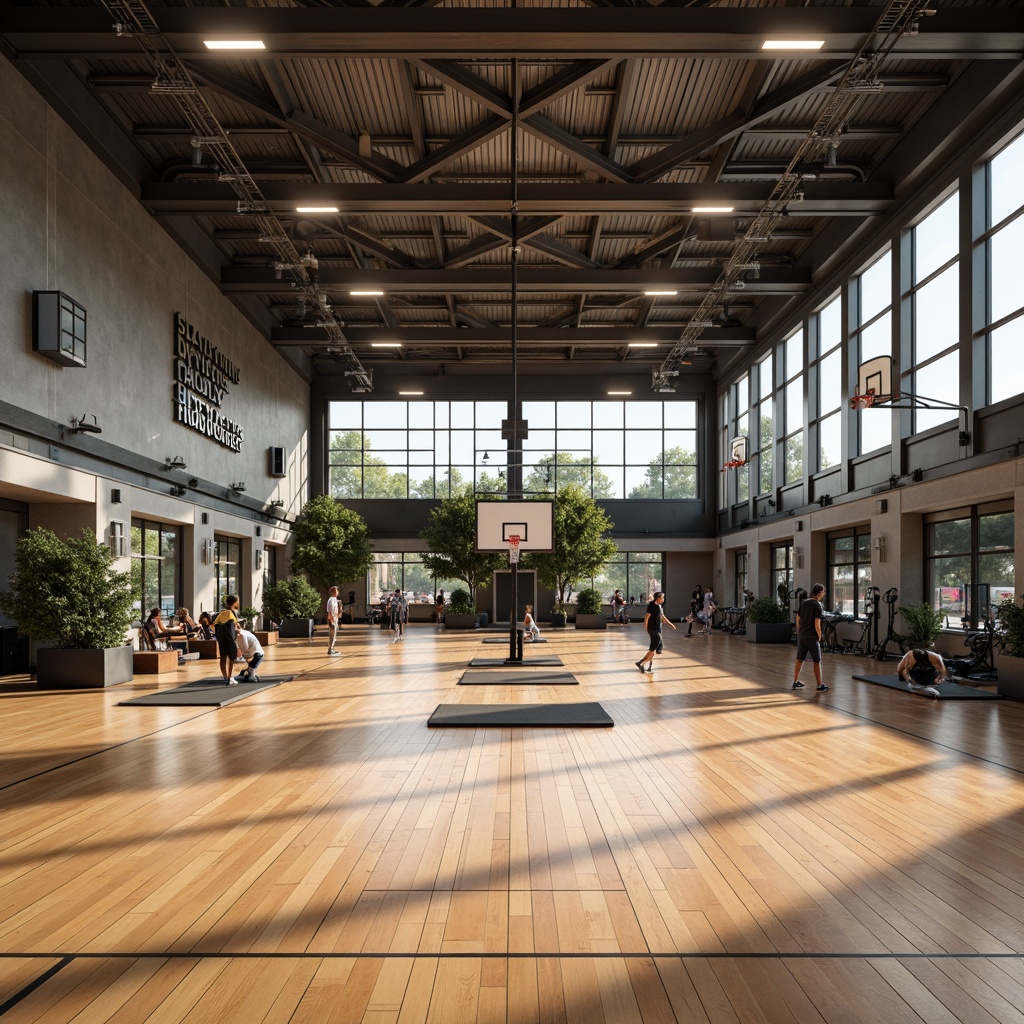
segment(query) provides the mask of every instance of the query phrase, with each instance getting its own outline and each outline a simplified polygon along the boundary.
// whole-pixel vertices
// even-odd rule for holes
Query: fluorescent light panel
[[[820,49],[824,44],[824,40],[765,40],[762,45],[762,50],[794,50],[815,51]]]
[[[632,390],[610,390],[606,392],[610,396],[627,396],[632,394]]]
[[[208,49],[215,50],[266,50],[265,44],[260,40],[204,40],[204,44]]]
[[[300,206],[296,208],[296,212],[303,213],[335,213],[339,212],[339,208],[336,206]]]
[[[677,290],[651,290],[645,290],[644,295],[649,297],[666,296],[677,296]]]
[[[734,211],[735,207],[733,206],[694,206],[691,212],[696,213],[730,213]]]
[[[413,391],[401,390],[397,393],[401,396],[420,396],[425,393],[422,391]]]
[[[349,294],[354,297],[380,297],[384,295],[383,290],[352,290]]]
[[[658,343],[654,342],[628,342],[628,348],[654,348],[658,346]]]
[[[372,348],[402,348],[402,342],[379,342],[377,343],[371,343]]]

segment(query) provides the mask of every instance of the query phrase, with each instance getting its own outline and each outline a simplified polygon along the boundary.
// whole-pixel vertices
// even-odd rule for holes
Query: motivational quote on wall
[[[237,385],[240,380],[240,369],[179,313],[175,313],[173,406],[175,420],[208,437],[231,450],[238,452],[244,439],[243,427],[222,413],[221,407],[230,385]]]

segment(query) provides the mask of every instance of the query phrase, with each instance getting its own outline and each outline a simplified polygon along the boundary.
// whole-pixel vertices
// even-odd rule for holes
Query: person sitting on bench
[[[188,608],[183,606],[177,610],[177,616],[179,625],[178,630],[182,636],[189,637],[201,631],[198,624],[192,619]]]
[[[899,678],[909,683],[911,688],[922,688],[935,689],[936,680],[944,680],[948,678],[947,669],[941,657],[933,652],[920,649],[913,649],[906,654],[897,667],[897,674]]]
[[[209,640],[215,639],[212,627],[212,617],[211,613],[207,611],[202,611],[199,617],[198,624],[198,639]]]
[[[167,630],[162,622],[161,613],[159,608],[152,608],[148,617],[143,624],[143,629],[152,649],[156,649],[156,641],[171,638],[178,635],[175,631]]]

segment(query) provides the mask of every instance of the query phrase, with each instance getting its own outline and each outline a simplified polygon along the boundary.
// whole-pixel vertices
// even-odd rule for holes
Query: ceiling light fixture
[[[299,206],[295,208],[298,213],[335,213],[339,212],[339,208],[336,206]]]
[[[350,296],[357,297],[381,297],[385,294],[383,290],[353,290],[349,292]]]
[[[608,390],[607,393],[610,396],[627,396],[632,394],[632,390]]]
[[[762,45],[762,50],[792,50],[815,51],[821,49],[824,44],[824,40],[801,40],[784,39],[780,40],[765,40]]]
[[[632,348],[656,348],[659,344],[656,342],[629,342],[627,347]]]
[[[376,342],[371,344],[371,348],[382,348],[380,349],[390,348],[394,349],[403,347],[401,342]]]
[[[734,212],[735,206],[694,206],[691,211],[693,213],[730,213]]]
[[[262,40],[204,40],[204,44],[208,49],[215,50],[265,50],[266,47]]]
[[[420,396],[425,393],[422,391],[415,391],[401,390],[397,393],[402,396]]]
[[[675,290],[655,290],[645,290],[644,295],[648,297],[660,297],[658,296],[671,297],[675,296],[679,293]]]

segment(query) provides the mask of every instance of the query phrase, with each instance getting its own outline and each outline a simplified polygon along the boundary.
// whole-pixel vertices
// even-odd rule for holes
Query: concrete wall
[[[0,377],[0,496],[28,502],[30,526],[46,525],[65,535],[86,526],[105,540],[110,522],[139,516],[182,526],[185,550],[182,600],[194,609],[214,605],[214,567],[201,560],[202,542],[217,533],[243,539],[243,603],[259,603],[262,572],[256,568],[257,552],[266,544],[286,545],[290,530],[283,519],[262,514],[268,501],[283,500],[282,514],[297,513],[307,496],[309,384],[275,351],[7,61],[0,56],[0,212],[6,243],[0,247],[0,339],[4,369]],[[175,313],[179,313],[240,368],[240,382],[229,388],[220,411],[245,429],[239,453],[173,420]],[[87,309],[87,367],[63,367],[33,351],[32,295],[34,290],[60,290]],[[83,414],[95,415],[103,434],[71,435],[63,429]],[[287,477],[270,477],[267,450],[272,445],[286,448]],[[183,458],[185,471],[162,471],[166,459]],[[171,496],[175,483],[189,487],[184,497]],[[228,485],[243,480],[247,488],[242,496]],[[278,571],[287,572],[287,558],[281,557]]]

